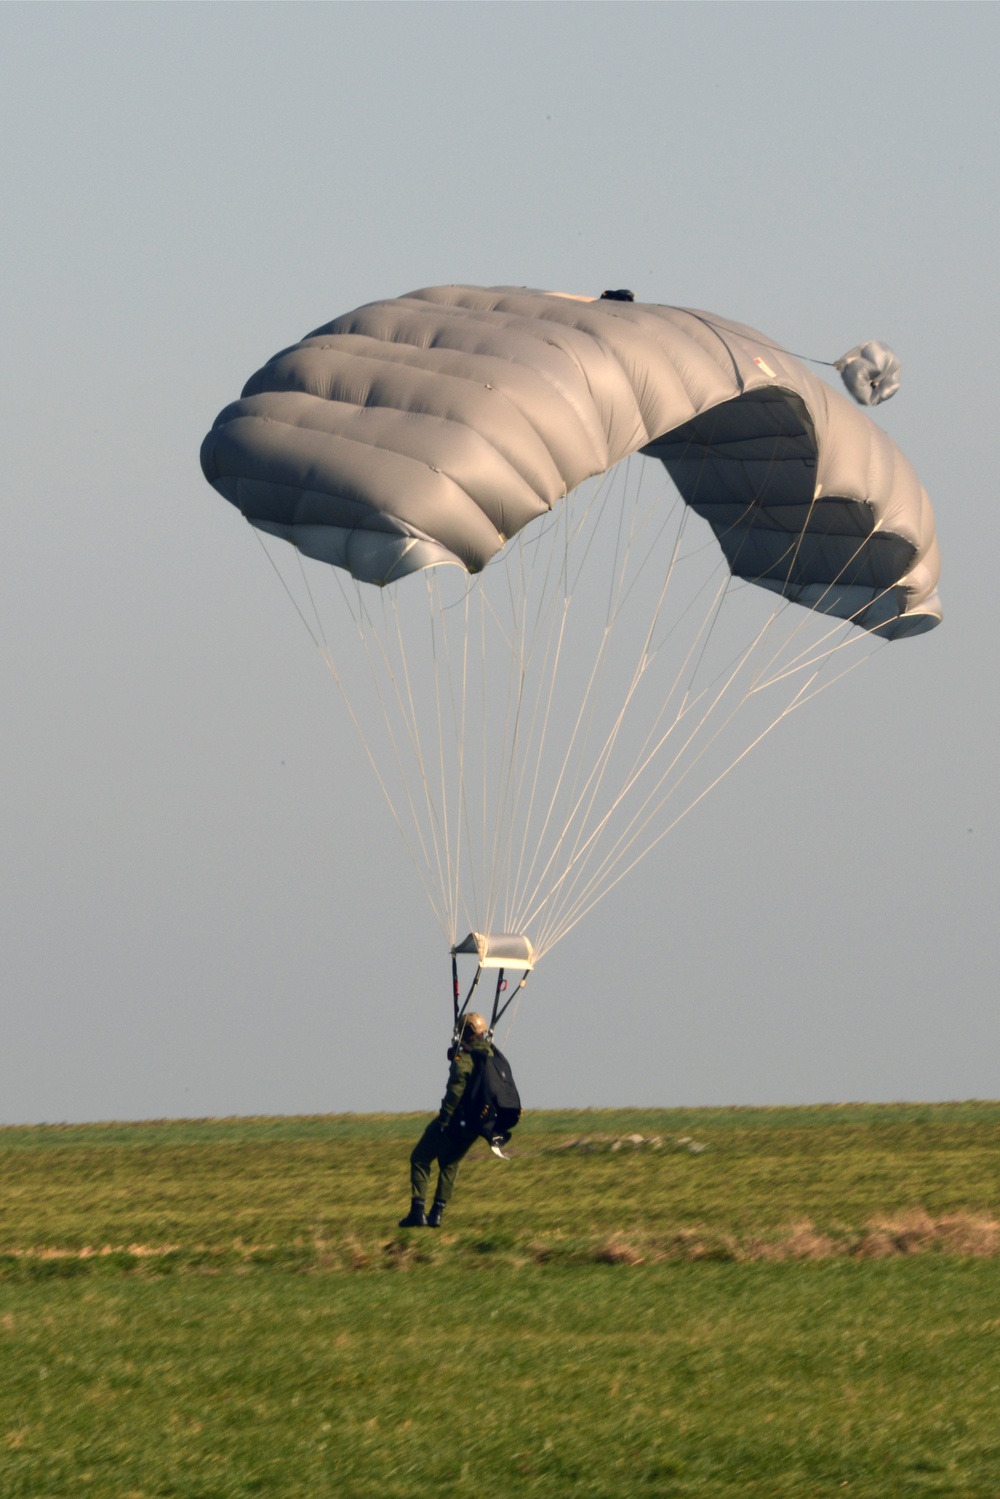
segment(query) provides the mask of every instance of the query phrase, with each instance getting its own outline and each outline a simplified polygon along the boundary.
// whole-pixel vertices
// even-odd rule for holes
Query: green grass
[[[997,1499],[1000,1488],[1000,1251],[996,1235],[1000,1104],[531,1115],[517,1135],[518,1159],[505,1165],[478,1151],[468,1160],[442,1233],[395,1230],[406,1196],[406,1153],[425,1116],[212,1121],[0,1130],[0,1491],[6,1499],[250,1499],[427,1499],[492,1492],[507,1499],[685,1499],[939,1496]],[[610,1149],[617,1137],[660,1135],[661,1147]]]
[[[19,1285],[4,1311],[0,1403],[4,1415],[0,1480],[7,1499],[44,1499],[66,1495],[235,1499],[256,1495],[404,1499],[443,1494],[525,1496],[689,1496],[948,1495],[995,1499],[1000,1468],[1000,1275],[997,1261],[894,1260],[867,1265],[602,1267],[422,1271],[392,1276],[261,1276]]]
[[[688,1238],[722,1255],[787,1233],[804,1222],[842,1247],[860,1243],[870,1224],[911,1218],[996,1220],[1000,1192],[1000,1104],[958,1104],[933,1106],[850,1106],[845,1108],[558,1112],[529,1115],[514,1139],[515,1161],[500,1164],[478,1145],[463,1166],[458,1191],[433,1253],[464,1255],[474,1242],[535,1256],[597,1249],[615,1235],[652,1252]],[[377,1262],[408,1199],[407,1155],[426,1115],[206,1121],[0,1130],[0,1275],[17,1269],[6,1252],[142,1247],[167,1252],[176,1264],[208,1255],[252,1262],[254,1256],[291,1265]],[[610,1149],[615,1139],[634,1132],[663,1141],[659,1149]],[[687,1139],[705,1147],[699,1154],[676,1142]],[[597,1148],[573,1148],[584,1139]]]

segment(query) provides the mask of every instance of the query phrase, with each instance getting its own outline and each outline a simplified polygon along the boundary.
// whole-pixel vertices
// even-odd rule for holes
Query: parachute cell
[[[305,554],[346,569],[358,580],[383,585],[428,567],[452,562],[476,573],[522,528],[542,516],[585,480],[638,450],[661,458],[686,501],[709,520],[736,575],[890,637],[917,633],[939,622],[938,557],[929,502],[911,466],[888,437],[841,396],[749,327],[694,310],[603,299],[588,302],[544,292],[455,286],[422,290],[336,318],[268,362],[246,385],[241,400],[223,410],[201,448],[205,477],[257,527],[294,543]],[[894,361],[882,345],[868,343],[837,365],[871,401],[885,398]]]

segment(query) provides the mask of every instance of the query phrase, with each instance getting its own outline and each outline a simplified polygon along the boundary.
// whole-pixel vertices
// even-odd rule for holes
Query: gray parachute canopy
[[[930,502],[909,462],[867,415],[754,330],[723,318],[689,309],[520,289],[445,286],[367,305],[334,320],[269,360],[217,419],[201,450],[202,468],[210,483],[258,528],[292,542],[305,554],[348,570],[359,581],[384,585],[424,568],[451,562],[476,573],[522,528],[546,513],[580,483],[637,451],[661,459],[686,502],[711,524],[734,575],[891,639],[928,630],[942,618],[937,592],[939,557]]]

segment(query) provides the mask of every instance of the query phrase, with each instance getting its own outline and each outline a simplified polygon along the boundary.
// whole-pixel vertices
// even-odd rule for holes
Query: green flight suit
[[[410,1156],[412,1197],[425,1201],[433,1162],[438,1164],[438,1178],[435,1199],[446,1204],[451,1198],[461,1161],[478,1137],[476,1133],[449,1129],[452,1119],[474,1069],[474,1052],[493,1054],[493,1048],[485,1038],[475,1038],[463,1043],[452,1061],[445,1093],[439,1114],[426,1128]]]

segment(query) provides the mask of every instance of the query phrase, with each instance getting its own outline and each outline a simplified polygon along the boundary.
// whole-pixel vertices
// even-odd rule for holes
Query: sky
[[[902,390],[874,415],[913,462],[934,503],[943,558],[944,625],[886,649],[779,729],[538,967],[506,1044],[529,1109],[997,1097],[998,743],[994,355],[1000,332],[995,270],[1000,211],[995,82],[1000,8],[981,4],[209,4],[0,6],[2,381],[2,819],[0,1123],[435,1109],[451,1022],[448,952],[337,699],[244,520],[204,482],[197,451],[216,414],[269,355],[353,306],[435,284],[524,285],[588,294],[628,285],[641,300],[699,307],[752,324],[792,350],[829,361],[868,337],[888,341],[903,362]]]

